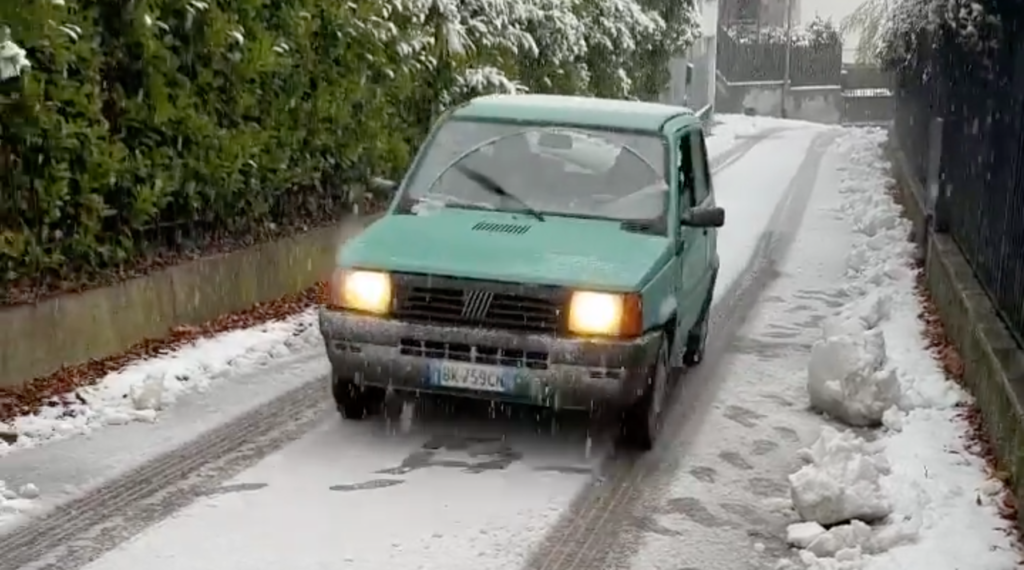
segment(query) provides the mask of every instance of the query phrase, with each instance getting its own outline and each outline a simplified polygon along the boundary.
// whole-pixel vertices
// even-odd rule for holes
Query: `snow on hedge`
[[[803,46],[810,46],[839,43],[840,39],[839,32],[830,20],[818,17],[804,25],[795,25],[788,32],[785,27],[777,26],[767,26],[755,27],[748,25],[733,25],[723,28],[729,37],[740,44],[785,44],[788,35],[794,45]]]
[[[21,76],[22,72],[32,67],[26,56],[26,52],[22,47],[10,40],[10,30],[5,27],[0,28],[0,81],[4,81],[10,79]]]
[[[504,54],[509,58],[528,56],[537,60],[541,76],[533,78],[545,88],[567,78],[578,92],[593,91],[588,84],[598,61],[602,71],[619,83],[611,88],[624,98],[633,95],[631,76],[638,53],[653,46],[664,47],[671,53],[680,53],[693,43],[699,32],[697,15],[692,6],[685,5],[672,31],[659,14],[633,0],[388,0],[377,5],[375,14],[366,14],[365,4],[348,3],[354,17],[350,23],[354,30],[368,35],[400,56],[398,60],[413,69],[434,69],[444,58],[458,70],[448,100],[483,93],[512,93],[524,91],[520,78],[506,76],[507,61],[491,56],[488,65],[458,65],[462,63],[479,63],[474,56],[481,52]],[[17,76],[30,67],[23,49],[7,37],[0,36],[0,79]],[[193,0],[186,5],[190,21],[209,9],[209,3]],[[228,31],[229,40],[241,48],[247,41],[245,30],[240,27]],[[144,15],[146,25],[160,32],[168,32],[168,26],[148,15]],[[288,55],[289,43],[285,38],[274,43],[273,51],[282,56]],[[402,70],[385,68],[380,72],[392,78]]]
[[[544,88],[567,78],[572,84],[565,86],[587,93],[596,58],[604,71],[619,82],[613,89],[621,96],[632,96],[631,69],[639,52],[652,46],[662,45],[674,53],[682,52],[696,39],[698,31],[696,14],[691,6],[684,7],[678,26],[684,33],[669,33],[668,25],[657,12],[645,8],[635,0],[518,0],[510,2],[502,0],[392,0],[384,9],[385,18],[399,16],[421,23],[428,33],[420,37],[399,39],[401,53],[410,56],[428,53],[466,59],[481,50],[536,59],[539,77],[530,78]],[[498,57],[491,65],[464,68],[454,82],[453,101],[460,95],[497,92],[514,93],[524,90],[520,78],[500,78],[504,62]],[[428,57],[425,62],[430,66],[438,64],[436,57]]]
[[[941,37],[952,38],[970,51],[981,52],[994,46],[1001,34],[1001,26],[998,16],[987,11],[982,3],[975,0],[866,0],[843,24],[844,29],[858,29],[862,33],[858,50],[862,56],[873,56],[892,66],[900,66],[913,58],[920,42],[924,40],[922,33],[931,34],[931,42],[936,42]]]

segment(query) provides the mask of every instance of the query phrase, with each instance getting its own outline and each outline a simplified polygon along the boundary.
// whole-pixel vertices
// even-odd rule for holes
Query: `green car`
[[[427,392],[569,409],[620,408],[624,441],[640,449],[650,449],[661,427],[663,410],[676,365],[696,366],[703,358],[713,291],[719,265],[716,229],[724,224],[724,211],[716,206],[701,123],[690,109],[651,103],[550,95],[498,95],[477,98],[448,112],[434,127],[401,184],[377,181],[395,194],[386,215],[339,248],[329,301],[320,311],[320,327],[332,369],[332,394],[344,419],[361,419],[402,399],[402,392]]]

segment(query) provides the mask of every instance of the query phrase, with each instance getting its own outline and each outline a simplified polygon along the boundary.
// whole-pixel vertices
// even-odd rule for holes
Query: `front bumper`
[[[319,317],[320,327],[332,367],[362,384],[542,405],[556,408],[587,409],[599,404],[628,405],[639,397],[647,385],[649,371],[659,348],[660,333],[650,333],[629,341],[596,341],[496,330],[417,324],[321,308]],[[484,365],[484,370],[505,371],[509,376],[502,389],[484,390],[462,387],[455,388],[439,385],[437,368],[442,362]]]

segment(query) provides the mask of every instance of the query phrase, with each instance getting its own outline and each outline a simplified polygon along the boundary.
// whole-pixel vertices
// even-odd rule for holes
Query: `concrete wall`
[[[337,246],[380,216],[352,218],[338,227],[314,230],[292,238],[260,245],[236,252],[203,258],[114,285],[77,294],[64,295],[34,304],[0,309],[0,387],[12,387],[54,372],[64,365],[72,365],[120,353],[144,339],[164,337],[172,327],[197,324],[305,289],[329,276]]]
[[[949,338],[957,348],[964,363],[964,382],[975,397],[987,432],[993,443],[1001,468],[1011,474],[1010,487],[1019,506],[1024,498],[1024,351],[1016,343],[976,278],[965,257],[949,235],[932,233],[926,226],[923,203],[924,190],[911,172],[905,156],[897,146],[891,144],[890,153],[894,166],[894,172],[908,216],[915,225],[915,232],[926,245],[925,260],[926,283]],[[1024,530],[1024,508],[1018,511],[1018,528]]]
[[[728,94],[724,97],[719,97],[716,107],[717,112],[734,113],[744,113],[762,116],[782,116],[782,81],[767,81],[765,82],[744,82],[728,83],[723,91]],[[790,88],[786,101],[786,106],[789,118],[831,124],[838,124],[842,118],[843,108],[842,87],[838,86],[803,86]]]
[[[842,79],[844,106],[843,114],[845,123],[883,123],[893,120],[895,105],[892,91],[893,83],[892,73],[882,71],[877,65],[843,65]]]
[[[714,0],[706,0],[697,4],[700,11],[701,36],[690,49],[685,57],[673,58],[670,62],[670,83],[666,92],[661,96],[660,101],[669,104],[689,107],[697,111],[707,105],[713,105],[715,101],[715,77],[717,66],[717,31],[718,3]],[[686,71],[688,63],[692,63],[694,67],[692,84],[686,85]]]

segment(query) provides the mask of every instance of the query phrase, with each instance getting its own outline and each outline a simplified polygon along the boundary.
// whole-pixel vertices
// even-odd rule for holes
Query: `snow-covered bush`
[[[19,77],[23,71],[32,66],[26,57],[26,51],[10,39],[10,30],[5,27],[0,28],[0,81],[5,81],[14,78]]]
[[[813,20],[804,26],[803,30],[809,44],[816,47],[821,46],[832,45],[841,43],[841,37],[839,31],[830,19],[826,19],[816,16]]]
[[[840,34],[831,20],[816,17],[812,21],[804,25],[795,25],[787,32],[786,27],[774,26],[766,26],[756,27],[748,25],[733,25],[725,28],[725,32],[739,44],[785,45],[788,36],[794,46],[803,46],[814,47],[839,44],[841,41]]]
[[[288,227],[322,222],[337,214],[350,186],[373,175],[398,175],[433,121],[444,108],[479,94],[516,91],[551,92],[648,99],[656,97],[667,82],[668,59],[691,44],[697,24],[691,2],[620,0],[304,0],[134,0],[0,1],[0,24],[12,29],[11,39],[0,38],[0,72],[22,80],[0,82],[0,166],[16,165],[0,183],[0,283],[44,275],[61,278],[125,264],[152,250],[155,243],[201,242],[213,236],[251,239]],[[192,235],[156,236],[156,225]]]
[[[996,46],[1002,36],[1002,26],[989,0],[865,0],[843,23],[843,29],[856,29],[861,33],[857,53],[862,60],[876,59],[891,69],[903,68],[914,60],[925,43],[936,46],[945,41],[958,43],[969,52],[974,52],[983,58],[986,51]]]

